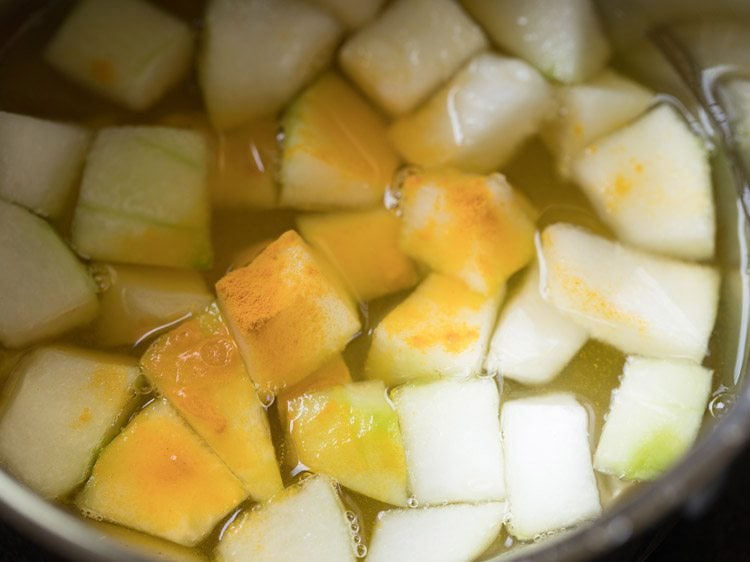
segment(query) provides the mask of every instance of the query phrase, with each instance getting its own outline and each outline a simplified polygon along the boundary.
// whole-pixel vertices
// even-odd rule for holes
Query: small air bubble
[[[413,496],[412,496],[407,499],[407,506],[410,508],[417,508],[419,505],[418,500]]]
[[[361,536],[357,534],[352,537],[352,540],[356,546],[362,543],[362,538]]]
[[[365,558],[365,555],[366,557],[368,551],[367,547],[363,544],[358,544],[355,549],[355,554],[357,558]]]
[[[89,272],[96,285],[98,293],[104,293],[112,286],[112,269],[105,265],[93,264],[89,266]]]
[[[358,522],[354,521],[356,522],[352,522],[350,528],[353,534],[359,533],[360,529]]]
[[[477,376],[480,378],[489,379],[493,378],[496,376],[496,372],[492,372],[487,370],[486,368],[482,368],[478,374]]]
[[[150,382],[146,378],[141,378],[135,385],[135,392],[139,395],[148,395],[152,393],[154,389]]]
[[[712,417],[718,420],[724,417],[731,408],[734,403],[734,397],[732,394],[725,392],[721,392],[712,398],[709,404],[709,411]]]
[[[352,511],[346,511],[345,515],[348,521],[353,524],[357,521],[357,515]]]
[[[275,396],[273,392],[267,392],[265,393],[259,393],[259,399],[261,400],[262,406],[266,409],[270,408],[273,404],[275,400]]]
[[[420,168],[412,165],[407,165],[398,169],[394,175],[392,181],[386,188],[384,198],[384,204],[387,209],[395,211],[398,214],[402,197],[403,186],[408,178],[420,172]]]

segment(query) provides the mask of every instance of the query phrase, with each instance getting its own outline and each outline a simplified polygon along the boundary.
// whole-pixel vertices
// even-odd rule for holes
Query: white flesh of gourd
[[[194,37],[190,27],[184,22],[144,0],[83,0],[76,5],[56,33],[46,52],[46,58],[55,68],[80,84],[134,110],[144,110],[151,106],[170,88],[186,75],[192,62]]]
[[[542,137],[556,158],[559,171],[565,176],[569,175],[571,161],[581,150],[599,137],[609,133],[626,124],[647,109],[654,101],[654,94],[634,81],[624,77],[609,69],[605,69],[584,83],[557,87],[558,108],[556,115],[543,129]]]
[[[630,125],[600,139],[583,150],[571,163],[572,175],[588,197],[602,220],[610,226],[621,240],[648,250],[687,259],[708,259],[714,255],[715,219],[711,177],[707,150],[674,109],[664,103]]]
[[[636,357],[629,357],[625,365],[621,385],[614,393],[594,459],[594,466],[597,470],[630,480],[646,480],[655,478],[665,471],[687,451],[695,440],[705,412],[711,388],[712,371],[689,361],[664,360]]]
[[[5,466],[44,497],[53,498],[64,495],[85,479],[98,450],[118,427],[118,420],[123,419],[135,404],[136,393],[135,383],[140,374],[137,364],[132,358],[61,347],[45,347],[39,349],[20,363],[15,374],[14,392],[0,422],[0,458]]]
[[[339,62],[346,73],[373,99],[391,114],[401,114],[413,109],[443,82],[452,76],[465,61],[486,45],[484,34],[459,5],[451,0],[395,0],[378,17],[349,38],[340,51]]]
[[[491,340],[489,351],[485,363],[486,370],[492,374],[498,374],[525,384],[542,384],[550,381],[559,373],[585,343],[588,338],[586,330],[559,312],[555,307],[544,300],[541,295],[539,273],[535,266],[528,274],[519,292],[505,306]]]
[[[252,0],[241,2],[234,0],[212,0],[207,9],[205,23],[206,29],[199,67],[199,74],[208,113],[214,125],[220,129],[231,129],[258,118],[275,113],[291,99],[293,95],[327,63],[339,38],[341,30],[336,20],[323,9],[299,0]]]
[[[455,166],[465,171],[484,173],[496,170],[509,159],[524,140],[536,133],[551,107],[551,90],[542,76],[531,66],[520,60],[483,52],[475,57],[421,108],[395,122],[390,131],[391,140],[407,161],[428,167]]]
[[[464,0],[464,5],[484,27],[494,42],[503,48],[529,61],[547,76],[564,83],[581,82],[603,67],[609,55],[610,49],[597,18],[593,4],[590,0],[505,0],[492,2],[485,0]]]
[[[480,504],[459,504],[413,509],[397,509],[379,512],[366,559],[370,562],[454,562],[458,560],[470,560],[478,556],[488,547],[498,534],[504,521],[506,506],[504,502],[492,502]]]
[[[228,527],[216,550],[216,560],[220,562],[243,562],[249,560],[256,562],[355,562],[352,540],[352,532],[344,509],[333,482],[323,476],[312,476],[299,485],[286,489],[254,509],[245,512]]]
[[[8,347],[21,347],[48,337],[53,337],[93,319],[99,308],[95,285],[86,270],[52,228],[42,219],[15,205],[0,201],[0,262],[4,271],[0,277],[0,343]]]
[[[544,298],[589,331],[590,336],[610,344],[628,353],[664,358],[685,358],[700,362],[705,355],[717,313],[720,276],[716,270],[707,266],[682,262],[638,251],[600,237],[573,225],[559,223],[546,228],[541,235],[540,258]]]
[[[509,401],[503,405],[501,417],[509,516],[508,529],[513,536],[523,540],[532,539],[539,535],[572,526],[583,521],[596,518],[601,512],[597,486],[592,466],[588,432],[588,419],[586,410],[569,394],[553,394]]]
[[[71,195],[85,158],[90,139],[90,132],[80,126],[50,121],[28,116],[0,111],[0,197],[23,206],[42,216],[59,216],[71,201]]]
[[[447,502],[473,502],[502,500],[505,496],[505,482],[503,476],[503,462],[498,415],[499,407],[499,393],[494,379],[474,379],[467,381],[446,380],[428,383],[403,385],[392,392],[403,436],[410,488],[419,505],[432,505]]]

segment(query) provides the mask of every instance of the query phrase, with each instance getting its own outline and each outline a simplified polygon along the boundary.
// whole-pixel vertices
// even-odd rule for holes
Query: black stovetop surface
[[[636,562],[710,562],[714,561],[729,562],[750,561],[750,449],[747,449],[732,466],[726,478],[717,488],[716,497],[698,514],[676,516],[628,544],[617,552],[608,555],[595,562],[631,561]],[[10,527],[0,522],[0,561],[25,562],[69,562],[18,533]]]

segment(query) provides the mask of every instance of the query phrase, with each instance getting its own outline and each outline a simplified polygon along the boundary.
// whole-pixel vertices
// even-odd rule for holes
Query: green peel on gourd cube
[[[556,91],[557,111],[553,118],[546,123],[541,132],[542,138],[555,156],[558,169],[563,176],[569,177],[571,162],[578,153],[598,138],[610,133],[627,124],[649,108],[655,101],[654,94],[640,84],[609,69],[604,69],[585,82],[577,84],[559,86]]]
[[[523,61],[490,53],[483,53],[476,56],[418,110],[397,120],[389,129],[389,135],[394,145],[408,162],[427,167],[454,166],[462,170],[483,173],[495,171],[508,161],[525,140],[537,132],[552,107],[552,91],[542,76],[532,67]]]
[[[518,292],[503,308],[491,340],[485,363],[485,369],[488,373],[495,374],[526,384],[543,384],[552,380],[576,354],[589,338],[586,330],[567,317],[543,299],[540,289],[540,280],[538,268],[534,267],[527,274]]]
[[[59,217],[72,202],[73,193],[82,168],[92,134],[81,126],[41,119],[30,116],[0,111],[0,198],[21,205],[42,216]]]
[[[572,176],[589,198],[598,214],[622,241],[650,251],[685,259],[701,260],[713,257],[715,246],[715,214],[708,152],[702,141],[689,127],[682,116],[671,106],[663,103],[627,126],[595,141],[576,156],[571,163]]]
[[[501,419],[508,507],[508,532],[520,540],[531,540],[540,535],[573,526],[583,521],[592,520],[602,514],[597,485],[592,465],[588,431],[589,422],[586,410],[571,394],[552,394],[508,401],[502,406]]]
[[[67,16],[46,50],[46,59],[56,69],[79,84],[132,110],[143,111],[151,106],[188,73],[193,55],[193,33],[188,25],[174,16],[143,0],[81,0]]]
[[[24,209],[13,204],[0,201],[0,261],[3,265],[3,274],[0,278],[0,344],[9,347],[23,347],[35,342],[58,335],[91,321],[99,311],[95,284],[84,267],[48,223]]]
[[[603,67],[610,54],[610,48],[598,19],[594,2],[587,0],[505,0],[492,2],[485,0],[463,0],[463,4],[484,28],[493,41],[503,49],[527,60],[549,78],[564,83],[582,82]]]
[[[593,234],[577,226],[559,223],[546,228],[540,235],[540,259],[544,298],[589,332],[591,337],[610,344],[626,353],[663,358],[684,358],[701,362],[707,351],[709,339],[716,319],[719,295],[720,274],[713,267],[676,260],[643,252]]]
[[[44,497],[55,498],[63,496],[85,480],[98,451],[116,431],[135,405],[137,396],[136,382],[141,375],[136,361],[130,357],[105,354],[76,348],[55,346],[39,348],[23,359],[17,366],[12,376],[11,389],[0,423],[0,458],[4,466]]]
[[[300,462],[314,472],[327,475],[343,485],[359,493],[393,505],[405,506],[407,502],[407,479],[403,443],[396,412],[386,398],[386,389],[382,381],[365,381],[336,386],[301,396],[289,401],[287,409],[290,440]]]
[[[504,288],[492,295],[486,296],[473,291],[459,280],[443,275],[433,274],[420,284],[415,291],[388,313],[374,329],[371,346],[365,364],[365,373],[368,378],[384,380],[388,385],[397,384],[423,377],[429,378],[446,377],[465,379],[480,373],[485,352],[504,292]]]
[[[490,502],[478,504],[459,504],[431,507],[389,510],[378,513],[367,557],[369,562],[413,562],[418,561],[441,562],[453,562],[457,560],[470,560],[480,555],[496,538],[504,523],[506,504],[502,502]]]
[[[78,253],[96,260],[136,264],[205,269],[211,265],[212,253],[209,228],[210,216],[209,192],[206,182],[208,151],[204,136],[194,131],[166,127],[128,126],[107,128],[99,132],[88,157],[72,225],[72,242]]]
[[[297,562],[303,560],[307,562],[355,562],[355,554],[352,528],[334,483],[326,477],[312,474],[302,481],[287,488],[266,502],[242,513],[227,527],[215,551],[215,559],[219,562],[243,562],[250,559],[256,562]]]
[[[630,356],[625,364],[620,387],[613,392],[612,400],[594,458],[594,466],[597,470],[628,480],[651,480],[662,474],[679,460],[688,450],[695,440],[705,413],[711,389],[712,371],[692,362],[686,361],[654,359]]]
[[[458,4],[450,0],[396,0],[372,21],[348,39],[339,52],[339,64],[347,75],[372,99],[390,114],[398,115],[412,110],[458,70],[470,57],[487,45],[484,34]]]
[[[317,74],[328,62],[340,37],[341,29],[335,18],[323,9],[300,0],[251,0],[240,2],[233,0],[212,0],[207,6],[203,44],[199,59],[198,72],[208,114],[214,126],[219,129],[232,129],[254,120],[274,114],[286,104],[302,86]],[[272,53],[284,53],[282,58],[271,56]]]
[[[496,380],[488,378],[475,378],[467,381],[446,380],[411,383],[398,387],[391,392],[391,398],[396,408],[403,436],[410,490],[419,505],[426,506],[446,503],[499,501],[505,499],[506,491],[503,456],[500,434],[499,395]]]

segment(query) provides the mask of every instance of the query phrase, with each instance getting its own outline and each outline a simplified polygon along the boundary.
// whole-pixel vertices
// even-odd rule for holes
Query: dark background
[[[651,562],[674,561],[688,562],[697,561],[705,562],[714,561],[730,562],[737,561],[750,561],[750,449],[747,449],[731,467],[726,478],[716,489],[716,495],[708,506],[697,516],[676,515],[655,529],[650,530],[617,552],[600,558],[597,562],[633,561],[638,562],[647,561]],[[19,534],[7,525],[0,523],[0,561],[27,562],[66,562],[62,559]]]

